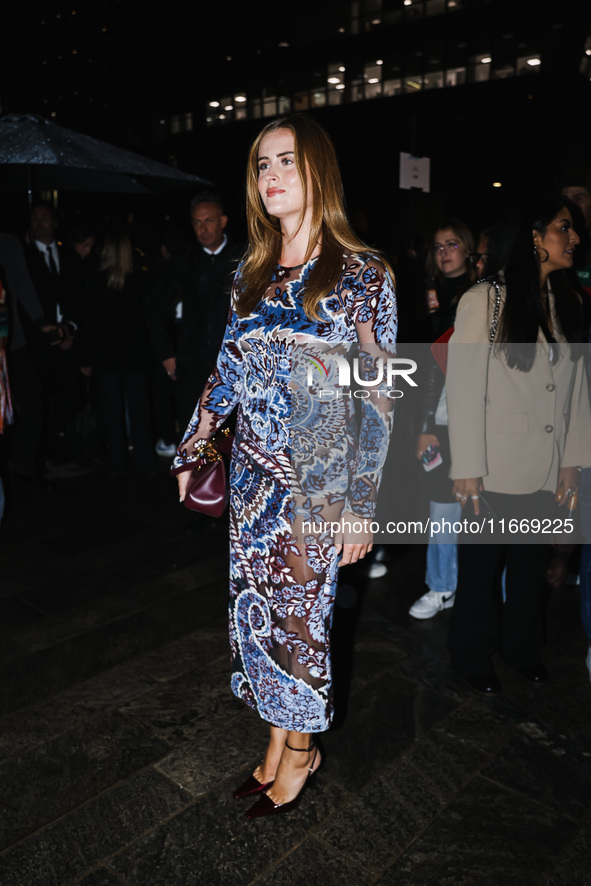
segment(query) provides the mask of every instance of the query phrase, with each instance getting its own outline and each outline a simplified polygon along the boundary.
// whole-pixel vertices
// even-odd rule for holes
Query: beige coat
[[[550,347],[539,332],[534,367],[527,373],[508,367],[503,354],[488,345],[496,291],[488,284],[481,281],[460,298],[454,329],[449,345],[446,386],[451,453],[450,478],[457,479],[482,477],[485,490],[503,493],[525,494],[543,490],[555,492],[559,467],[591,466],[591,416],[584,360],[571,361],[568,343],[553,347],[559,358],[552,364],[549,359]],[[553,325],[556,330],[553,298],[550,294]],[[505,291],[501,288],[501,316]]]

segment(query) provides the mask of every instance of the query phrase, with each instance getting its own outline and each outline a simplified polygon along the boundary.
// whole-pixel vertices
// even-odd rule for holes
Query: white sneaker
[[[368,578],[378,578],[382,577],[387,573],[388,569],[385,563],[375,561],[369,566],[368,573]]]
[[[160,456],[167,457],[171,457],[175,456],[177,449],[176,445],[174,444],[167,445],[162,439],[159,439],[155,446],[156,453]]]
[[[420,619],[427,619],[432,617],[442,610],[452,607],[454,602],[455,592],[439,592],[430,590],[417,600],[410,609],[409,614],[415,618]]]
[[[590,644],[588,651],[586,659],[586,665],[589,673],[590,681],[591,679],[591,646]]]

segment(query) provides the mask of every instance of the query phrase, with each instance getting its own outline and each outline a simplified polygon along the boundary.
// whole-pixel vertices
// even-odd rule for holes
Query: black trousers
[[[453,666],[465,677],[472,678],[493,673],[491,657],[496,650],[511,667],[519,668],[539,663],[541,650],[545,641],[541,606],[550,547],[547,543],[460,543],[458,549],[458,583],[448,637],[448,648]],[[555,514],[552,492],[541,492],[525,496],[515,496],[485,492],[486,499],[499,517],[512,518],[544,518]],[[502,572],[505,571],[505,602],[502,593]]]
[[[37,365],[28,348],[24,347],[8,352],[8,368],[13,404],[15,411],[15,423],[9,427],[7,434],[10,446],[10,456],[14,470],[19,474],[32,475],[43,469],[43,454],[40,450],[43,425],[43,385]]]
[[[157,467],[157,458],[154,451],[150,401],[146,376],[140,371],[122,371],[120,372],[97,372],[94,377],[96,388],[98,405],[109,452],[109,464],[111,471],[117,474],[123,474],[128,471],[127,444],[128,428],[134,450],[135,470],[146,474]]]

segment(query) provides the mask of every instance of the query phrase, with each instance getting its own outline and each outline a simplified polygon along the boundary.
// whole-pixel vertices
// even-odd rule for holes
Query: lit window
[[[442,70],[437,71],[432,71],[425,74],[423,84],[425,89],[429,89],[442,88],[444,85],[444,74]]]
[[[381,86],[383,70],[382,66],[376,63],[371,64],[367,64],[364,69],[365,91],[365,98],[368,99],[381,95]]]
[[[540,57],[532,53],[520,56],[517,59],[517,63],[516,70],[518,75],[529,75],[540,72],[542,63]]]

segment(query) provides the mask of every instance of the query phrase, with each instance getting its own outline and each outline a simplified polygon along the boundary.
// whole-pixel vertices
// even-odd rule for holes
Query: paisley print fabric
[[[333,711],[329,638],[337,583],[337,558],[333,538],[328,531],[309,531],[310,522],[338,518],[345,511],[364,517],[373,516],[392,423],[392,400],[372,396],[358,402],[349,395],[325,401],[316,395],[318,386],[328,384],[335,367],[325,356],[326,350],[341,357],[355,346],[369,379],[375,371],[375,348],[382,354],[394,352],[397,325],[394,283],[386,267],[374,256],[344,255],[342,274],[335,289],[320,302],[318,320],[309,319],[302,310],[302,296],[314,260],[298,268],[277,267],[266,295],[251,315],[241,319],[232,309],[216,368],[210,377],[180,446],[211,437],[237,405],[238,410],[230,473],[230,635],[233,692],[272,725],[301,732],[318,732],[329,728]],[[319,366],[318,353],[325,373],[310,381],[310,367]],[[234,284],[234,297],[240,286],[240,268]]]

